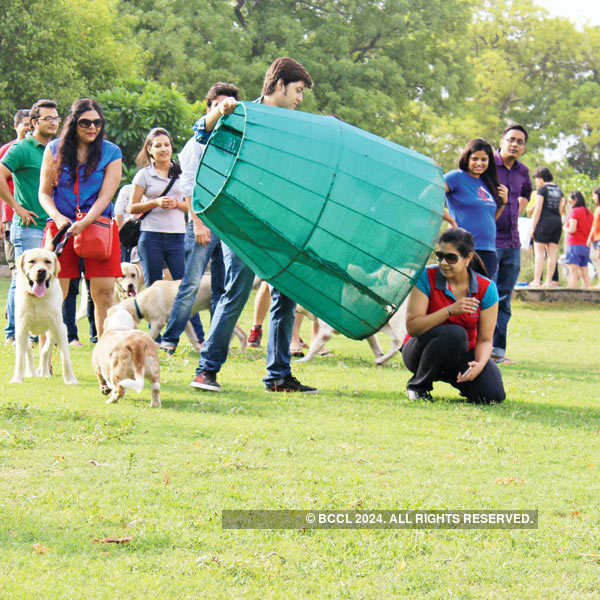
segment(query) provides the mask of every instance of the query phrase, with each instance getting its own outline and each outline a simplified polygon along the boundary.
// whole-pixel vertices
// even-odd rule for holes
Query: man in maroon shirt
[[[512,125],[505,128],[501,137],[499,150],[495,154],[498,182],[508,188],[508,196],[507,205],[496,222],[496,250],[498,261],[497,271],[493,276],[498,288],[499,300],[497,324],[494,334],[492,356],[497,362],[511,364],[511,360],[506,357],[507,328],[511,315],[511,301],[513,290],[520,272],[520,255],[521,249],[518,228],[518,216],[527,204],[532,191],[532,187],[528,167],[518,160],[525,152],[529,133],[520,125]]]
[[[10,226],[12,221],[13,209],[0,199],[1,212],[0,231],[0,239],[4,239],[4,249],[6,261],[13,277],[14,274],[14,248],[10,240]],[[13,123],[18,137],[0,147],[0,160],[6,154],[8,150],[14,143],[23,139],[30,130],[30,118],[28,109],[20,109],[15,113]],[[5,329],[6,341],[12,343],[14,339],[14,323],[11,324],[7,314],[7,319],[9,323]],[[14,190],[11,176],[7,181],[12,195]]]

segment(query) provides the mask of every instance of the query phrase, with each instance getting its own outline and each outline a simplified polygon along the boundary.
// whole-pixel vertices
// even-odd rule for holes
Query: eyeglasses
[[[101,119],[95,119],[93,120],[84,118],[78,120],[77,124],[81,127],[85,129],[89,129],[93,126],[97,129],[101,128],[103,124],[103,120]]]
[[[44,122],[49,123],[54,122],[59,123],[61,122],[61,118],[57,116],[44,116],[46,117],[41,117],[37,120],[42,121],[46,121]]]
[[[440,263],[445,260],[447,264],[456,264],[461,256],[455,253],[444,253],[440,251],[436,251],[435,254],[437,262]]]
[[[510,144],[515,144],[518,146],[525,146],[527,142],[523,139],[519,138],[514,138],[510,137],[512,138],[505,138],[505,141]]]

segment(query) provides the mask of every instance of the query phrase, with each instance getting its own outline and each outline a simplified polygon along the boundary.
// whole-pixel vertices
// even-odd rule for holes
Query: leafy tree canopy
[[[130,19],[117,15],[116,0],[3,0],[0,4],[0,121],[0,138],[5,140],[13,138],[12,117],[17,109],[30,107],[39,97],[54,98],[59,104],[59,113],[64,114],[75,99],[95,94],[100,90],[111,86],[115,78],[136,74],[141,58],[141,51],[134,45],[128,44]]]

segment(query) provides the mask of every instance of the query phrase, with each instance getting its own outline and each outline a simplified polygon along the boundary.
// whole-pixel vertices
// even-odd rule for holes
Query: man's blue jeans
[[[176,346],[183,331],[190,317],[192,307],[204,273],[210,259],[211,261],[211,283],[212,287],[211,314],[224,290],[224,267],[220,240],[212,231],[209,243],[205,247],[196,242],[193,229],[193,222],[190,220],[186,229],[185,240],[185,271],[178,290],[167,324],[162,340]],[[204,341],[204,333],[198,315],[194,315],[200,324],[201,337],[196,331],[200,342]]]
[[[499,297],[498,314],[497,322],[494,334],[492,355],[496,357],[502,357],[505,355],[507,343],[507,331],[508,323],[511,317],[511,301],[514,288],[517,282],[520,270],[521,252],[521,248],[497,248],[498,266],[494,279],[497,285]]]
[[[13,222],[10,231],[11,240],[14,246],[15,254],[15,265],[18,258],[27,250],[42,247],[43,231],[44,230],[32,227],[21,227]],[[8,292],[7,303],[7,312],[8,322],[5,328],[5,335],[7,339],[15,337],[14,306],[14,299],[16,283],[16,267],[15,269]]]
[[[201,352],[196,374],[206,371],[218,372],[226,360],[230,341],[235,325],[248,299],[254,278],[254,272],[224,243],[222,244],[225,269],[225,291],[218,302],[212,318],[210,330]],[[267,376],[262,380],[267,384],[291,374],[289,350],[295,313],[295,302],[272,287],[271,292],[270,327],[267,348]]]

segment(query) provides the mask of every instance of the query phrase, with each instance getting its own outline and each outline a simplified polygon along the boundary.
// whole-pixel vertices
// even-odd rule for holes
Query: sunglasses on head
[[[459,254],[455,253],[444,253],[440,251],[435,252],[436,259],[440,264],[444,259],[447,264],[456,264],[460,258]]]
[[[93,120],[89,119],[83,118],[78,120],[77,124],[83,128],[86,129],[90,129],[93,125],[96,129],[100,129],[103,123],[103,119],[95,119]]]

